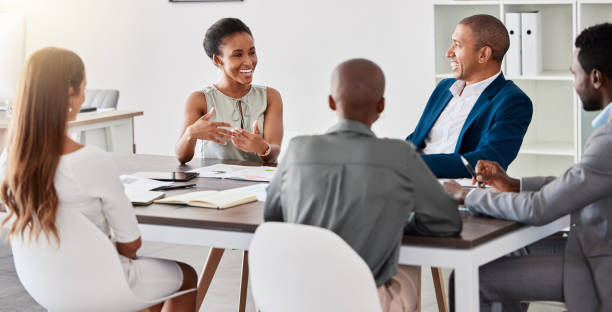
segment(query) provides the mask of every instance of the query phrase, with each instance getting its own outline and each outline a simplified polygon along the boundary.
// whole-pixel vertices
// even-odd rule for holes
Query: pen
[[[162,186],[152,189],[154,191],[169,190],[182,189],[187,188],[191,188],[196,186],[196,184],[183,184],[181,185],[174,185]]]
[[[475,180],[477,175],[475,171],[469,162],[461,155],[460,157],[462,162],[470,174]],[[484,188],[485,186],[486,185],[482,182],[478,181],[477,184],[479,188]]]

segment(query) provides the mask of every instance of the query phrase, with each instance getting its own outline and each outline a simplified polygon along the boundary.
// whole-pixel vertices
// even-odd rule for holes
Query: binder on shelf
[[[521,61],[521,13],[506,13],[505,16],[506,27],[508,31],[509,35],[510,45],[508,50],[506,54],[506,68],[505,72],[506,76],[519,76],[522,74]]]
[[[540,74],[542,70],[542,55],[541,40],[542,42],[540,12],[536,11],[530,12],[521,12],[521,51],[522,75],[527,76],[535,76]]]

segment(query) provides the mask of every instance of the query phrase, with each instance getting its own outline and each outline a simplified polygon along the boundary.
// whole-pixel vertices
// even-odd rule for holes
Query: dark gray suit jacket
[[[319,226],[333,231],[345,240],[365,261],[372,271],[379,287],[396,274],[400,245],[405,230],[426,235],[455,235],[461,230],[461,220],[456,203],[444,190],[410,143],[402,140],[378,139],[366,125],[355,121],[343,120],[323,135],[295,137],[289,144],[287,152],[268,188],[263,218],[267,221],[282,221]]]
[[[571,226],[564,256],[564,295],[569,311],[612,311],[612,115],[605,125],[595,130],[586,144],[581,161],[570,168],[561,177],[543,177],[523,178],[522,183],[523,191],[519,193],[498,193],[491,191],[475,190],[466,197],[466,204],[472,211],[484,213],[499,218],[504,218],[535,225],[546,224],[564,215],[571,214]]]

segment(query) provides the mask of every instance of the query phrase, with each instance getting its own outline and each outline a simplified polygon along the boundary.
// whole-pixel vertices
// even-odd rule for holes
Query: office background
[[[412,131],[434,86],[434,40],[432,0],[406,1],[382,0],[307,0],[247,0],[243,2],[194,3],[171,3],[166,0],[0,0],[0,13],[24,13],[26,18],[25,55],[45,46],[57,46],[75,50],[85,61],[89,88],[119,89],[121,93],[119,104],[120,109],[144,110],[144,116],[135,119],[135,141],[138,153],[172,154],[183,120],[184,101],[190,93],[216,81],[218,73],[202,50],[202,41],[206,28],[220,18],[230,16],[241,18],[252,29],[259,59],[253,83],[271,86],[279,90],[283,98],[285,130],[306,133],[321,133],[334,123],[336,117],[327,106],[330,73],[335,65],[348,58],[365,57],[374,60],[383,68],[387,79],[387,107],[380,122],[374,125],[374,131],[380,136],[403,138]]]

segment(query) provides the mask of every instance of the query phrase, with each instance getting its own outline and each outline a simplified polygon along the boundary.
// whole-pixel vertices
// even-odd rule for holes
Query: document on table
[[[231,179],[248,181],[265,182],[270,182],[277,169],[275,167],[261,166],[258,167],[254,166],[245,166],[220,164],[213,165],[192,170],[189,172],[199,172],[199,177],[218,178]]]
[[[129,200],[131,201],[133,205],[150,205],[153,201],[164,197],[166,195],[162,192],[156,191],[151,191],[135,189],[125,189],[125,193]]]
[[[147,191],[155,189],[159,187],[166,186],[173,184],[173,182],[164,182],[136,176],[132,175],[120,175],[120,179],[123,184],[125,189],[128,190],[128,189],[137,190]]]
[[[261,184],[256,184],[243,187],[235,188],[234,190],[240,191],[246,193],[256,196],[258,201],[263,202],[265,202],[266,198],[266,191],[269,184],[267,183],[259,183]]]
[[[472,185],[472,179],[468,179],[466,178],[464,179],[438,179],[441,185],[442,184],[448,181],[453,180],[458,183],[462,186],[467,187],[471,187],[476,188],[476,185]]]

